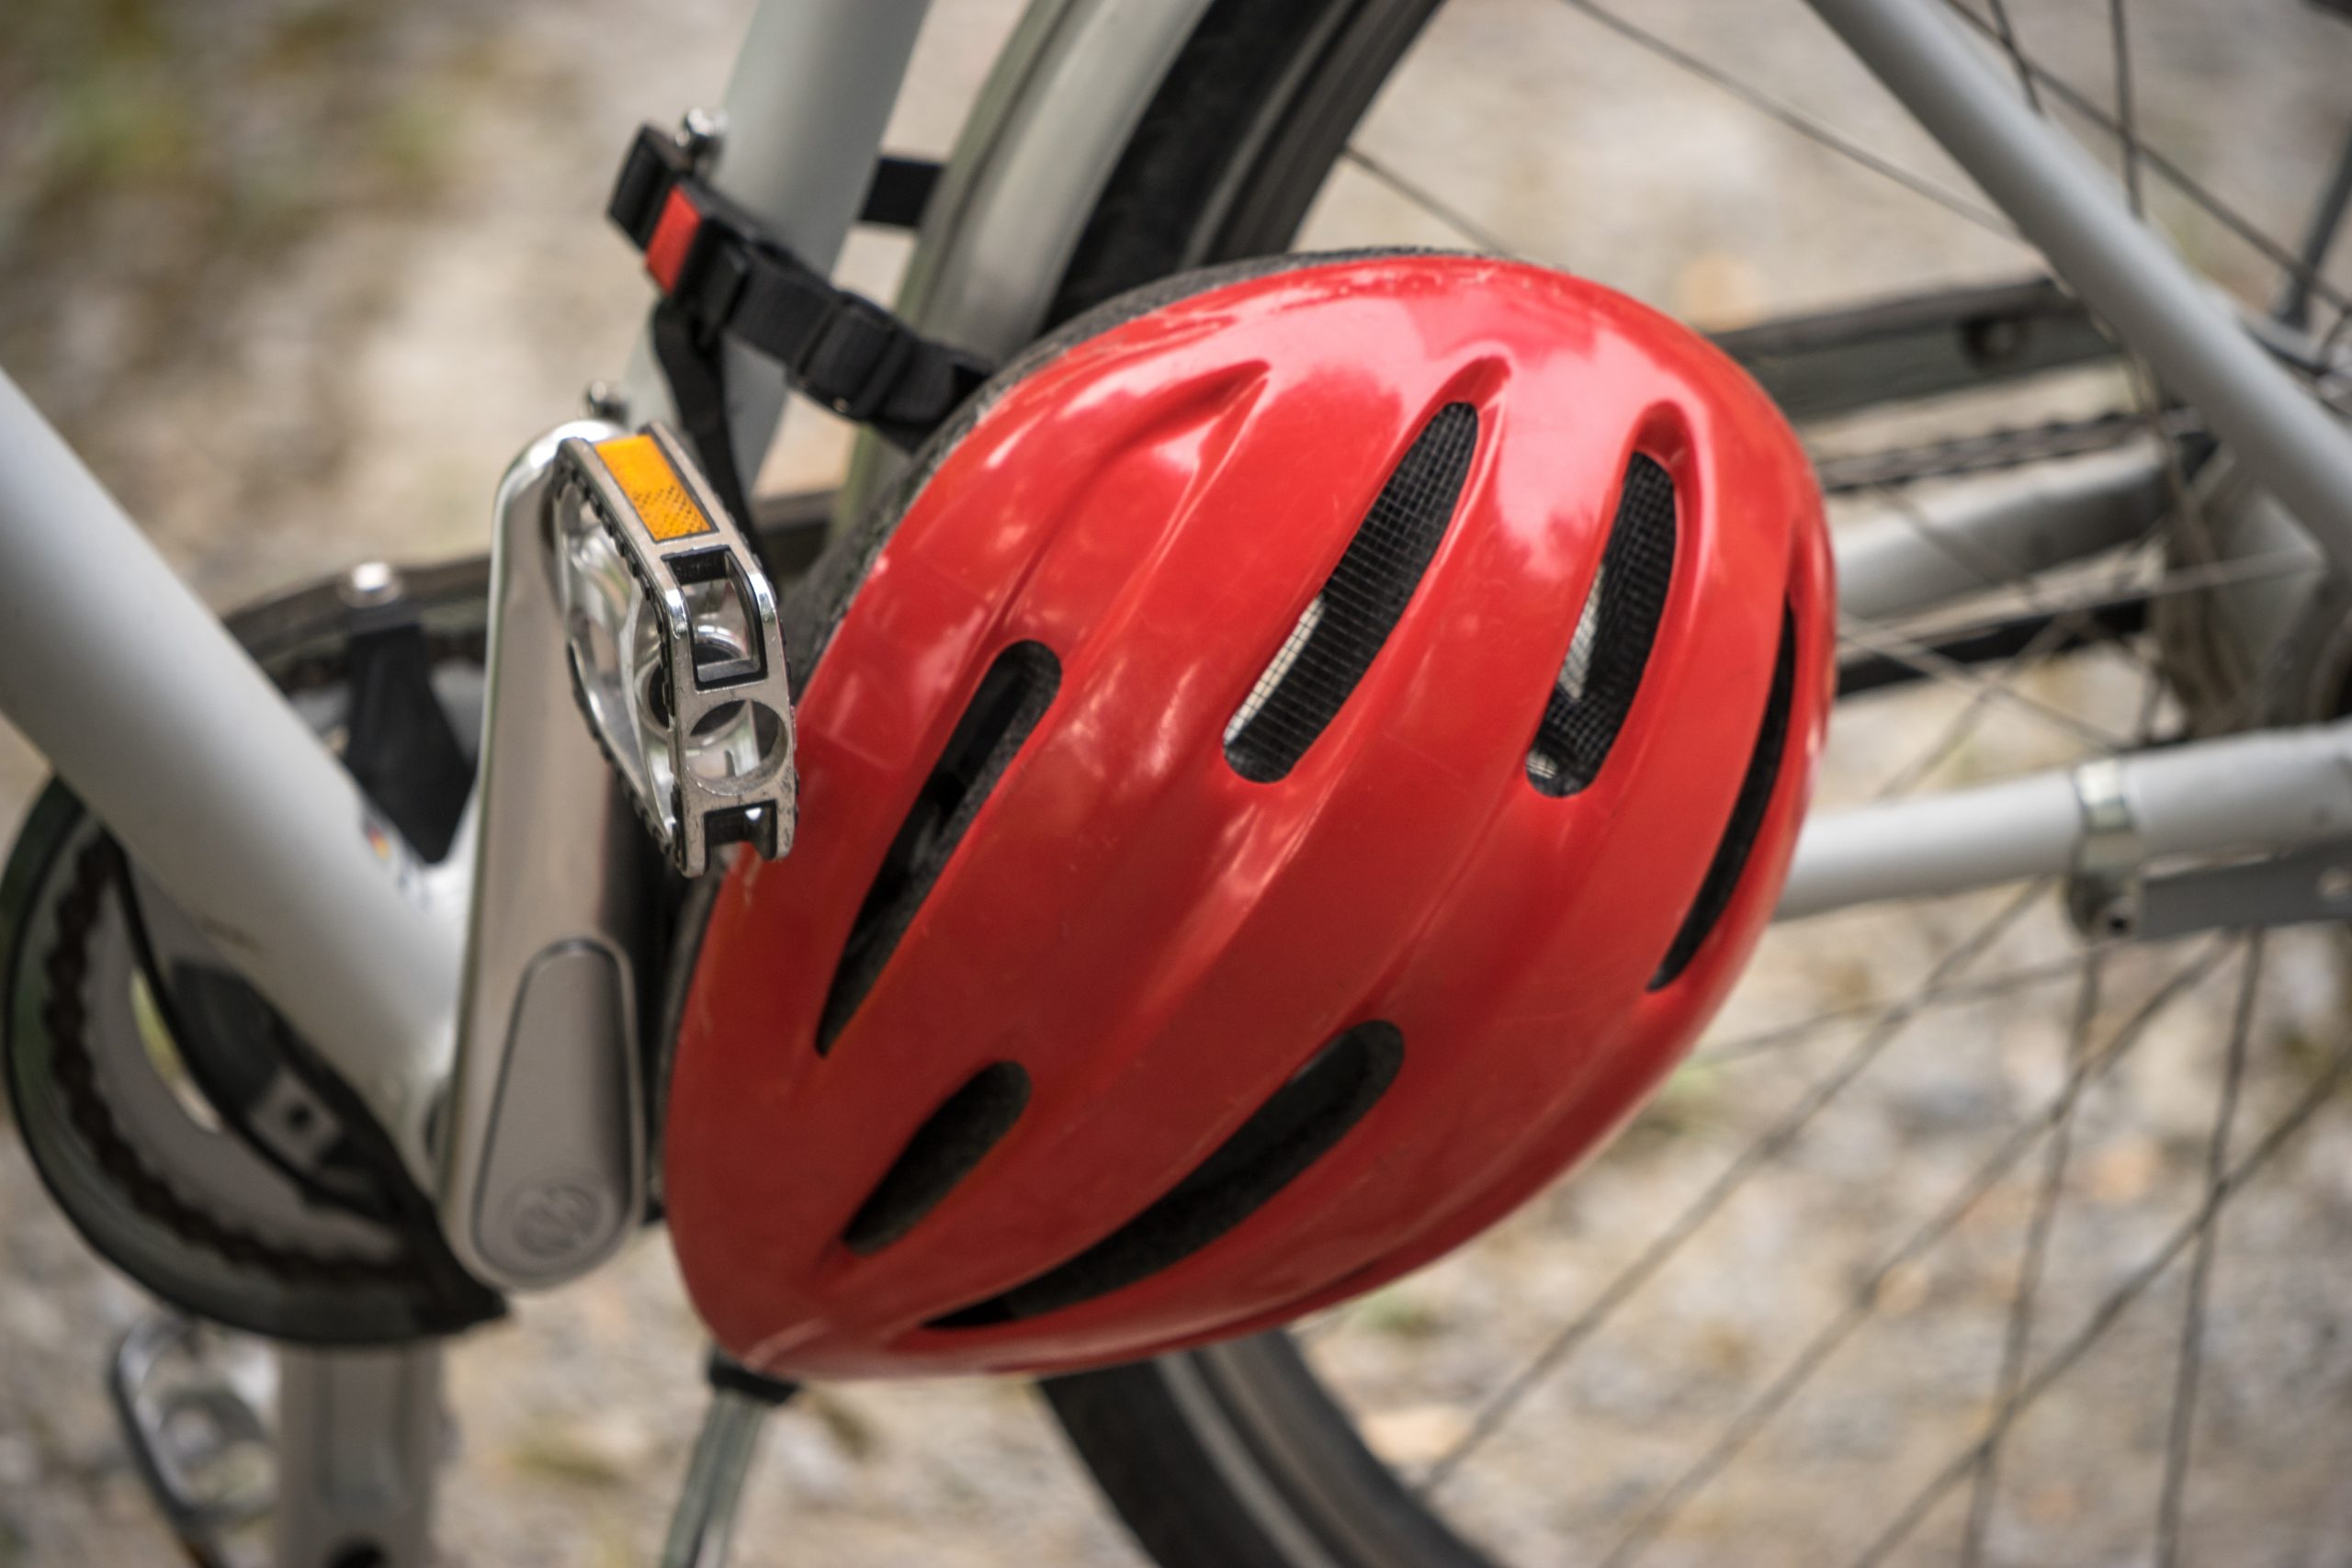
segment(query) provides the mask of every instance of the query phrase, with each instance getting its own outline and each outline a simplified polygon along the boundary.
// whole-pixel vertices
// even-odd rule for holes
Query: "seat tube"
[[[814,268],[829,272],[861,208],[929,0],[762,0],[753,17],[724,96],[722,134],[707,175],[712,185]],[[786,390],[782,367],[731,342],[724,349],[729,423],[741,482],[747,494],[782,416]],[[673,414],[649,344],[639,339],[625,385],[631,424]]]

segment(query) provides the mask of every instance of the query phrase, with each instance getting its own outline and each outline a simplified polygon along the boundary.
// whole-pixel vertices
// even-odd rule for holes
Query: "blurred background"
[[[375,558],[420,562],[484,551],[492,484],[513,453],[622,364],[648,295],[634,257],[601,217],[609,180],[633,128],[718,98],[749,0],[9,0],[0,6],[0,357],[192,584],[222,609]],[[1708,329],[1944,282],[2015,280],[2036,270],[2030,252],[1878,177],[1559,0],[1453,0],[1381,97],[1310,220],[1306,242],[1497,245],[1609,281]],[[1656,1288],[1657,1300],[1543,1396],[1452,1498],[1493,1543],[1553,1562],[1579,1533],[1683,1461],[2018,1108],[2047,1093],[2066,1048],[2065,988],[1949,1007],[1879,1062],[1838,1117]],[[657,1233],[613,1269],[460,1344],[450,1380],[461,1436],[445,1494],[448,1561],[504,1565],[649,1562],[699,1410],[700,1337]],[[1702,1059],[1601,1164],[1468,1253],[1318,1328],[1317,1356],[1396,1462],[1427,1462],[1460,1438],[1483,1379],[1533,1344],[1801,1082],[1789,1052]],[[740,1540],[745,1563],[1114,1565],[1138,1562],[1025,1384],[821,1388],[774,1423]],[[2352,1562],[2352,1128],[2324,1118],[2245,1204],[2205,1412],[2215,1516],[2207,1562]],[[1759,1518],[1804,1532],[1982,1415],[2030,1185],[1997,1188],[1949,1250],[1889,1284],[1878,1338],[1785,1442],[1754,1452],[1678,1546],[1690,1562],[1814,1561],[1743,1533]],[[102,1358],[141,1304],[51,1213],[12,1134],[0,1134],[0,1564],[166,1560],[101,1397]],[[2352,117],[2352,29],[2301,0],[2133,0],[2142,119],[2149,139],[2288,239]],[[2142,1562],[2177,1298],[2160,1291],[2035,1427],[1994,1561]],[[2107,1089],[2075,1160],[2087,1221],[2062,1247],[2086,1295],[2194,1197],[2227,986],[2194,993]],[[1957,192],[1968,186],[1794,0],[1650,0],[1640,23]],[[1988,906],[1966,899],[1778,932],[1715,1035],[1735,1042],[1905,991]],[[2075,741],[2033,716],[1937,689],[1841,716],[1822,793],[1834,802],[2065,760]],[[938,0],[888,145],[943,156],[1019,7],[1008,0]],[[2306,933],[2274,943],[2252,1098],[2286,1094],[2345,1027],[2334,936]],[[2100,95],[2112,84],[2106,7],[2079,0],[2010,6],[2046,61]],[[2200,267],[2259,302],[2274,280],[2255,253],[2156,191],[2154,211]],[[761,489],[830,484],[847,457],[848,432],[804,406],[789,418]],[[2135,701],[2135,665],[2091,659],[2036,675],[2037,703],[2086,713]],[[0,829],[14,825],[41,778],[40,759],[0,726]],[[2064,960],[2075,939],[2047,909],[2000,938],[2010,968]],[[843,276],[887,299],[909,242],[861,232]],[[2042,389],[2031,412],[2113,406],[2121,385],[2107,371]],[[2118,961],[2120,997],[2179,966],[2161,954]],[[1826,451],[1885,440],[1885,423],[1807,434]]]

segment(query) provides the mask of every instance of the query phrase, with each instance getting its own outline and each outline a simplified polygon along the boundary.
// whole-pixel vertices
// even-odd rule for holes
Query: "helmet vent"
[[[962,1181],[1018,1121],[1030,1098],[1030,1078],[1022,1066],[1000,1061],[981,1069],[942,1103],[917,1130],[843,1230],[842,1242],[852,1252],[868,1256],[900,1239]]]
[[[1141,1280],[1203,1248],[1238,1225],[1316,1162],[1372,1109],[1394,1080],[1403,1057],[1404,1037],[1393,1023],[1373,1020],[1344,1032],[1301,1068],[1195,1169],[1141,1213],[1073,1258],[1003,1293],[931,1322],[932,1328],[976,1327],[1031,1318],[1083,1303]]]
[[[1773,795],[1785,748],[1792,697],[1795,643],[1793,616],[1784,608],[1779,649],[1762,723],[1728,821],[1694,901],[1648,987],[1658,990],[1679,978],[1711,932],[1738,885]]]
[[[1226,757],[1238,774],[1253,782],[1271,783],[1286,775],[1338,714],[1400,618],[1453,517],[1476,443],[1479,419],[1472,405],[1455,401],[1436,412],[1398,462],[1341,557],[1229,722],[1224,739]]]
[[[1622,481],[1619,502],[1600,567],[1578,617],[1567,653],[1544,709],[1525,763],[1529,781],[1543,795],[1561,797],[1585,789],[1596,778],[1634,702],[1666,602],[1676,548],[1676,496],[1673,481],[1662,465],[1638,452],[1629,461]]]
[[[856,914],[826,997],[817,1033],[817,1050],[827,1052],[865,999],[984,802],[1049,705],[1058,685],[1060,667],[1050,649],[1031,641],[1013,644],[996,659],[983,677],[891,843]]]

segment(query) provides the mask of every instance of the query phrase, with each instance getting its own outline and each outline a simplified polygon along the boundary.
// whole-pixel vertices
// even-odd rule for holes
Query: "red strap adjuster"
[[[694,202],[684,183],[671,186],[644,253],[646,269],[665,295],[673,294],[702,225],[705,216]]]

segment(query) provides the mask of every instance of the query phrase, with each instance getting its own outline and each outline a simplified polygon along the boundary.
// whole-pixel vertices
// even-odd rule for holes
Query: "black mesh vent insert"
[[[1306,608],[1227,728],[1224,750],[1235,772],[1254,782],[1273,782],[1286,775],[1337,715],[1401,616],[1453,516],[1476,444],[1479,418],[1471,404],[1456,402],[1437,411],[1399,461],[1321,590]]]
[[[1006,649],[987,671],[884,858],[853,923],[820,1015],[816,1044],[820,1054],[829,1050],[871,988],[993,786],[1049,705],[1059,682],[1059,662],[1043,644],[1023,641]]]
[[[1695,900],[1649,985],[1651,990],[1660,989],[1679,977],[1711,932],[1738,885],[1774,790],[1784,752],[1792,694],[1795,639],[1792,617],[1784,610],[1779,649],[1762,723],[1729,818]]]
[[[1375,1103],[1396,1077],[1405,1047],[1401,1032],[1388,1022],[1374,1020],[1347,1030],[1300,1069],[1195,1170],[1131,1221],[1069,1261],[995,1297],[933,1321],[933,1328],[974,1327],[1040,1316],[1132,1284],[1201,1249],[1238,1224],[1330,1149]]]
[[[1629,461],[1600,569],[1582,608],[1566,658],[1549,698],[1526,760],[1527,777],[1541,794],[1560,797],[1584,789],[1597,777],[1635,696],[1667,598],[1676,550],[1676,495],[1671,477],[1656,460],[1637,453]]]
[[[843,1242],[853,1253],[871,1254],[900,1239],[959,1183],[1012,1127],[1030,1100],[1030,1078],[1020,1065],[1000,1061],[983,1068],[956,1089],[918,1129],[842,1232]]]

